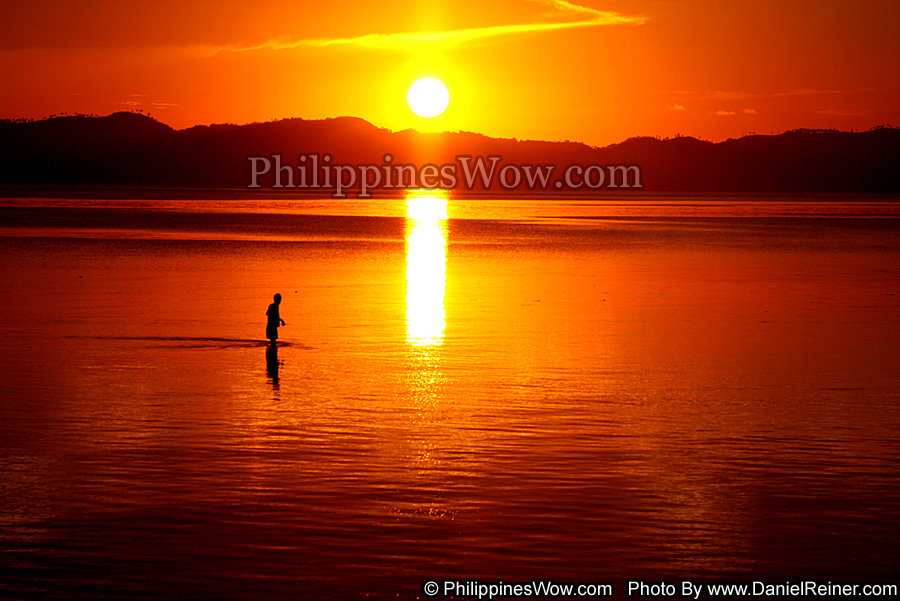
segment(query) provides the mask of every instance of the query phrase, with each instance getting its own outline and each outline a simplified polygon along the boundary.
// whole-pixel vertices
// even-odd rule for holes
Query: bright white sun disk
[[[413,112],[422,117],[430,118],[442,114],[449,104],[449,93],[447,87],[438,79],[431,77],[427,77],[418,80],[411,85],[408,91],[407,98],[409,106]]]

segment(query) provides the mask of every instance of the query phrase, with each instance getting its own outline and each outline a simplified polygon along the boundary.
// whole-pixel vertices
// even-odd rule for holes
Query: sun
[[[408,105],[413,112],[422,117],[429,118],[442,114],[449,104],[449,93],[447,87],[438,79],[431,77],[426,77],[418,80],[411,85],[407,94]]]

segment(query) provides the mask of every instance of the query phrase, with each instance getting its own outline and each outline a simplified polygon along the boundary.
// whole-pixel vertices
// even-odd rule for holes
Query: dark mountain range
[[[634,138],[601,149],[574,142],[542,142],[492,138],[470,132],[426,134],[408,130],[393,133],[357,118],[346,117],[321,120],[294,119],[245,125],[214,125],[175,130],[148,117],[132,113],[117,113],[104,117],[59,117],[35,122],[0,121],[0,185],[72,184],[244,188],[252,181],[250,155],[271,158],[280,153],[285,165],[297,165],[299,155],[330,154],[333,164],[384,166],[384,154],[392,154],[393,164],[410,163],[415,165],[455,163],[457,155],[501,155],[503,164],[557,164],[557,179],[569,164],[639,165],[644,190],[692,192],[900,192],[900,129],[880,128],[865,132],[796,130],[778,135],[749,136],[713,144],[686,136],[672,139]],[[258,180],[263,187],[272,187],[272,172]]]

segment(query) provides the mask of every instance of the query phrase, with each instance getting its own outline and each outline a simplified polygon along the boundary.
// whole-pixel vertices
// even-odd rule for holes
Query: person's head
[[[279,292],[274,295],[274,300],[276,304],[280,304],[282,298]]]

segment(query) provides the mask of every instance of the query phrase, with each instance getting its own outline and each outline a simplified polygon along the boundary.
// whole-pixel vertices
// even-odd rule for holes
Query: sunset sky
[[[386,3],[352,0],[323,2],[219,0],[137,2],[129,0],[3,2],[0,13],[0,118],[39,118],[62,113],[107,114],[122,110],[141,110],[176,128],[213,123],[244,123],[293,117],[320,118],[353,115],[393,130],[466,131],[519,139],[574,140],[602,146],[638,135],[689,135],[716,141],[749,133],[774,133],[794,128],[866,129],[880,124],[900,125],[900,4],[895,0],[840,1],[830,0],[585,0],[399,1]],[[405,103],[408,85],[424,75],[442,79],[451,93],[450,106],[444,114],[431,120],[415,116]]]

